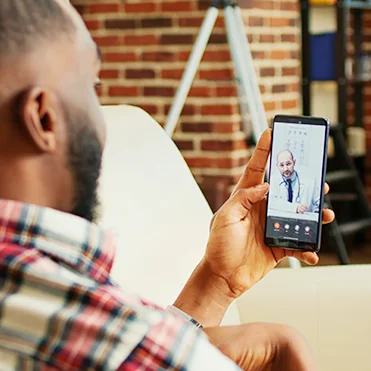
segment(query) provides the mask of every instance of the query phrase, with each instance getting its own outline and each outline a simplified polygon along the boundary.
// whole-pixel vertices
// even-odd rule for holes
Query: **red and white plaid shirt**
[[[179,316],[167,312],[137,297],[122,292],[109,278],[115,252],[113,237],[95,225],[77,217],[50,209],[0,199],[0,370],[141,370],[145,371],[160,370],[239,370],[237,366],[209,343],[203,332]]]

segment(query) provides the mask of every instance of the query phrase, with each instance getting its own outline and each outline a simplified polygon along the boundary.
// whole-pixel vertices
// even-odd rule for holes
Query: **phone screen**
[[[269,178],[270,188],[268,196],[266,227],[266,241],[267,245],[293,249],[299,249],[315,251],[319,251],[322,219],[323,196],[327,157],[327,146],[329,125],[327,120],[301,117],[277,116],[273,123],[272,149],[269,170]]]

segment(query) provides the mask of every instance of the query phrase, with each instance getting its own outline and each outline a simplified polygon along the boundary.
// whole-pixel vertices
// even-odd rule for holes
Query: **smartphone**
[[[322,225],[322,215],[327,158],[327,153],[330,124],[328,119],[322,118],[277,115],[273,121],[272,145],[268,171],[270,188],[268,196],[265,235],[265,242],[268,246],[288,249],[319,252],[320,248]]]

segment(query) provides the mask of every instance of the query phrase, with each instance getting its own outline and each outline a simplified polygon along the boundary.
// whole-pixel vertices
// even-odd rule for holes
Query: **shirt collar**
[[[108,282],[115,254],[115,243],[113,234],[106,232],[98,226],[78,217],[51,209],[13,201],[0,199],[0,243],[10,243],[20,245],[26,248],[33,248],[61,263],[65,264],[82,274],[90,277],[97,282],[103,283]]]

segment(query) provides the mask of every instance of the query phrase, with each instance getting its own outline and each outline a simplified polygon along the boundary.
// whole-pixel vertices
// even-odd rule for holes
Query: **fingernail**
[[[264,184],[256,185],[255,188],[260,189],[264,189],[268,188],[268,183],[262,183]]]

